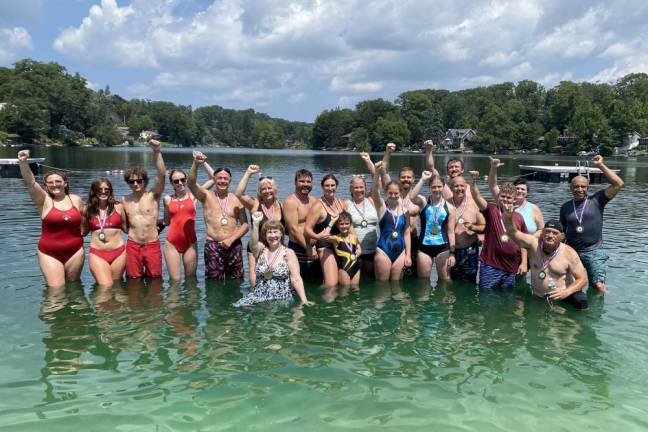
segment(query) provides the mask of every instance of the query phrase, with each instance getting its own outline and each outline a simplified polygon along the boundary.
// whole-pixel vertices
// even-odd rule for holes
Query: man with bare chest
[[[128,279],[134,279],[143,277],[158,278],[162,276],[162,258],[157,226],[159,206],[159,201],[164,189],[165,177],[165,167],[160,147],[160,141],[152,140],[148,143],[154,153],[156,172],[155,182],[152,188],[147,192],[148,178],[146,170],[138,167],[127,170],[123,178],[128,184],[132,192],[121,199],[128,221],[128,235],[126,261],[126,274]]]
[[[463,176],[455,176],[450,181],[450,188],[452,192],[452,196],[449,201],[455,206],[456,210],[455,242],[456,248],[454,252],[455,256],[455,264],[451,269],[451,280],[466,280],[474,283],[478,274],[479,240],[477,233],[483,233],[485,226],[485,219],[473,200],[467,194],[468,187]]]
[[[312,272],[319,273],[319,265],[314,265],[317,258],[315,247],[306,240],[304,233],[304,225],[311,206],[315,204],[317,200],[309,195],[312,189],[312,173],[304,169],[299,169],[295,175],[295,189],[294,193],[287,197],[283,203],[283,211],[286,228],[289,238],[288,248],[294,251],[298,259],[302,278],[307,278],[315,276]]]
[[[504,216],[507,233],[516,244],[527,250],[531,274],[531,284],[534,295],[547,298],[547,302],[562,301],[572,305],[577,309],[588,309],[587,295],[582,291],[588,281],[586,270],[582,264],[576,251],[566,244],[561,243],[565,232],[560,220],[550,220],[545,223],[540,238],[517,230],[512,221],[514,205],[504,205]]]
[[[212,192],[197,183],[197,169],[208,159],[203,153],[195,151],[193,155],[193,162],[188,177],[188,185],[192,193],[202,204],[207,236],[204,249],[205,271],[205,278],[223,281],[227,278],[234,279],[243,279],[243,269],[242,248],[241,237],[248,231],[248,222],[244,207],[238,198],[228,190],[231,180],[231,171],[225,167],[215,168],[213,178],[216,191]]]

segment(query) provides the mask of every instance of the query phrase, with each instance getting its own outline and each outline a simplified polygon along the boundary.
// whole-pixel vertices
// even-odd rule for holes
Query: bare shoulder
[[[70,194],[69,196],[71,200],[76,207],[82,207],[84,203],[83,202],[79,195],[74,194]]]

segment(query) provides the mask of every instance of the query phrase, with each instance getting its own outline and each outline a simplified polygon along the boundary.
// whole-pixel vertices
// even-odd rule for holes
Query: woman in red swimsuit
[[[257,211],[262,211],[263,217],[259,227],[260,230],[267,221],[274,220],[284,224],[283,217],[283,210],[278,197],[278,193],[275,181],[270,177],[260,177],[256,189],[257,197],[252,197],[246,194],[246,190],[251,176],[260,172],[260,166],[252,164],[248,167],[242,178],[236,188],[235,194],[251,214]],[[247,251],[250,287],[256,286],[256,274],[254,270],[256,267],[256,258],[248,243]]]
[[[45,190],[37,183],[27,161],[29,154],[29,150],[23,150],[18,153],[18,157],[21,174],[26,185],[32,200],[36,205],[41,215],[42,223],[42,233],[38,245],[38,258],[40,267],[48,287],[63,287],[67,281],[78,280],[84,263],[83,239],[81,235],[81,210],[84,204],[78,195],[69,194],[69,184],[64,173],[53,171],[46,173],[44,177]]]
[[[111,182],[106,178],[100,177],[91,184],[84,216],[84,234],[91,232],[89,259],[90,270],[99,285],[103,287],[111,287],[114,280],[120,280],[123,276],[126,260],[125,245],[121,235],[122,230],[127,232],[126,217],[121,203],[115,201]]]
[[[195,230],[195,220],[196,214],[195,197],[186,189],[186,174],[181,170],[170,171],[169,179],[174,189],[174,193],[164,197],[164,223],[169,226],[164,249],[164,255],[168,273],[171,280],[180,280],[181,274],[181,261],[184,265],[185,277],[192,277],[196,275],[197,261],[197,240]]]

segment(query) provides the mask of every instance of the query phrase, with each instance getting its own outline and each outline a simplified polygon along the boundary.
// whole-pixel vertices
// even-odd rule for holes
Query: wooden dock
[[[10,177],[17,178],[21,177],[20,173],[20,169],[17,158],[11,158],[7,159],[0,159],[0,177],[5,178]],[[28,163],[30,168],[35,175],[40,173],[40,164],[46,160],[43,158],[29,158]]]
[[[525,177],[530,180],[535,180],[547,182],[569,182],[574,177],[580,175],[589,177],[590,183],[602,183],[608,181],[600,169],[586,165],[568,166],[563,166],[557,165],[553,166],[519,165],[520,175]],[[620,170],[612,170],[617,172]]]

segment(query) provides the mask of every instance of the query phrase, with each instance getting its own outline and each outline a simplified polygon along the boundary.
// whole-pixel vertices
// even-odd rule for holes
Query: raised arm
[[[158,141],[153,139],[149,141],[149,145],[154,152],[154,156],[156,169],[156,177],[153,186],[150,191],[151,191],[156,199],[160,197],[164,191],[166,172],[165,166],[162,155],[161,150],[161,143]]]
[[[249,182],[250,177],[254,174],[258,174],[261,168],[257,165],[253,164],[249,165],[238,184],[234,193],[248,210],[254,208],[256,204],[256,198],[250,196],[245,193]]]
[[[424,141],[425,151],[425,169],[432,172],[433,174],[437,175],[439,174],[434,165],[434,159],[433,154],[434,144],[431,139]]]
[[[514,208],[512,204],[505,204],[503,207],[503,213],[506,230],[508,235],[518,246],[524,250],[534,250],[538,244],[538,240],[535,236],[521,232],[515,226],[512,219],[513,218]]]
[[[499,194],[499,187],[497,183],[497,178],[498,168],[504,165],[499,159],[490,157],[490,168],[488,182],[488,186],[490,191],[493,198],[496,199]]]
[[[375,171],[373,177],[373,183],[371,191],[371,194],[378,217],[380,218],[384,204],[382,198],[380,194],[381,185],[380,184],[381,180],[382,162],[377,162],[375,166]]]
[[[388,184],[391,180],[389,173],[390,159],[391,155],[396,149],[396,145],[393,143],[388,143],[385,148],[382,161],[383,170],[382,175],[382,182],[383,186]]]
[[[479,171],[470,171],[469,173],[471,177],[471,193],[472,197],[478,208],[481,212],[487,208],[487,202],[482,196],[477,185],[477,180],[479,176]]]
[[[211,189],[213,187],[214,183],[214,170],[211,166],[206,160],[203,164],[203,167],[208,177],[208,179],[202,186],[207,190]]]
[[[603,157],[599,155],[592,157],[592,160],[594,166],[600,169],[606,177],[611,184],[606,188],[604,193],[609,200],[613,199],[624,185],[624,181],[612,170],[605,165],[603,161]]]
[[[429,181],[433,174],[431,171],[426,170],[422,172],[420,180],[417,183],[411,190],[409,194],[410,201],[419,207],[420,210],[422,210],[426,203],[422,199],[420,194],[424,184]]]
[[[375,166],[372,161],[370,156],[367,152],[363,152],[359,154],[367,166],[367,169],[371,176],[373,176],[375,172]]]
[[[17,156],[19,163],[20,172],[32,200],[39,210],[41,211],[46,199],[47,194],[43,188],[37,183],[33,174],[28,164],[27,159],[29,158],[30,154],[29,150],[21,150]]]
[[[192,193],[199,201],[204,203],[206,199],[208,191],[205,187],[197,184],[197,173],[198,167],[205,163],[207,157],[203,153],[198,151],[193,151],[193,160],[188,176],[187,180],[187,184]]]
[[[262,251],[264,246],[264,244],[259,242],[259,227],[260,223],[263,218],[263,212],[257,211],[252,214],[252,229],[249,242],[250,249],[254,255],[257,259],[259,255]],[[250,271],[254,271],[254,269],[250,269]]]

